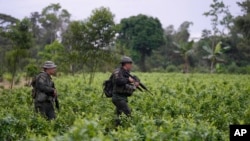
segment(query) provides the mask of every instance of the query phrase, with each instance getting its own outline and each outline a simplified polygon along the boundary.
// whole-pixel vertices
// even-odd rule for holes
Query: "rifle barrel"
[[[144,91],[139,87],[136,88],[138,89],[142,92]]]
[[[140,87],[136,87],[141,91],[143,91],[141,88],[143,88],[145,90],[152,95],[155,95],[150,91],[149,91],[145,85],[143,83],[139,82],[139,84],[141,87],[140,89]],[[131,77],[136,80],[136,77],[131,75],[131,74],[127,72],[127,74]]]

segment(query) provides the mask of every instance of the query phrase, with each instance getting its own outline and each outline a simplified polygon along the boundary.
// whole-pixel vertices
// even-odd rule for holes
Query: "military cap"
[[[49,69],[52,68],[56,68],[57,67],[54,62],[50,61],[46,61],[43,66],[43,68]]]
[[[122,57],[120,64],[121,63],[133,63],[133,61],[130,57],[126,56]]]

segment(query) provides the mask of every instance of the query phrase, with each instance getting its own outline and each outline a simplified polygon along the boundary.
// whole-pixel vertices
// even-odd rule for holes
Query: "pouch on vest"
[[[36,101],[40,102],[44,102],[49,100],[47,95],[44,93],[41,92],[37,94],[36,97]]]

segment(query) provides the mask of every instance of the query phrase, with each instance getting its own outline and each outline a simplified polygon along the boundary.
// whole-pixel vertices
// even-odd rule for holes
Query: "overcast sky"
[[[209,6],[212,2],[212,0],[0,0],[0,13],[4,13],[20,19],[26,17],[30,16],[30,13],[36,11],[41,12],[42,9],[52,3],[60,3],[63,8],[68,10],[72,14],[72,19],[77,20],[82,20],[87,18],[91,13],[92,9],[98,8],[102,6],[109,7],[111,11],[115,16],[115,20],[117,24],[121,19],[134,15],[144,14],[156,17],[160,20],[164,28],[171,24],[177,29],[181,23],[185,21],[191,21],[195,24],[190,27],[191,37],[199,37],[202,30],[211,28],[209,18],[205,17],[202,15],[204,12],[209,10]],[[240,15],[242,10],[237,6],[236,1],[243,1],[241,0],[223,0],[226,5],[229,5],[231,13],[235,16]]]

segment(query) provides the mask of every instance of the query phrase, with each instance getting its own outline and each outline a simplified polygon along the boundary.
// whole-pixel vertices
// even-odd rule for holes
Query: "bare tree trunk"
[[[188,56],[185,56],[184,61],[185,61],[184,68],[184,73],[188,73],[189,71],[189,67]]]
[[[26,82],[25,86],[29,86],[30,82],[29,81],[28,73],[26,72],[25,78],[25,82]]]
[[[212,50],[214,52],[212,52],[214,56],[215,54],[214,55],[216,43],[216,39],[214,36],[212,39]],[[214,64],[215,62],[213,57],[211,60],[210,73],[213,73],[214,71]],[[215,37],[215,34],[214,35]]]
[[[14,80],[16,72],[16,66],[17,68],[16,64],[17,65],[18,58],[16,55],[14,60],[16,61],[12,63],[15,63],[13,64],[12,77],[10,89],[12,89],[14,85]]]
[[[73,64],[70,64],[69,67],[70,67],[70,71],[72,75],[73,77],[75,73],[74,71],[74,67]]]
[[[17,70],[13,70],[12,75],[12,77],[10,89],[12,89],[14,85],[15,72]]]
[[[95,59],[91,69],[90,75],[89,84],[90,86],[92,84],[95,76],[97,64],[97,60]]]
[[[12,89],[14,84],[14,74],[12,74],[12,77],[10,89]]]
[[[212,59],[210,69],[210,73],[213,73],[214,69],[214,61]]]

